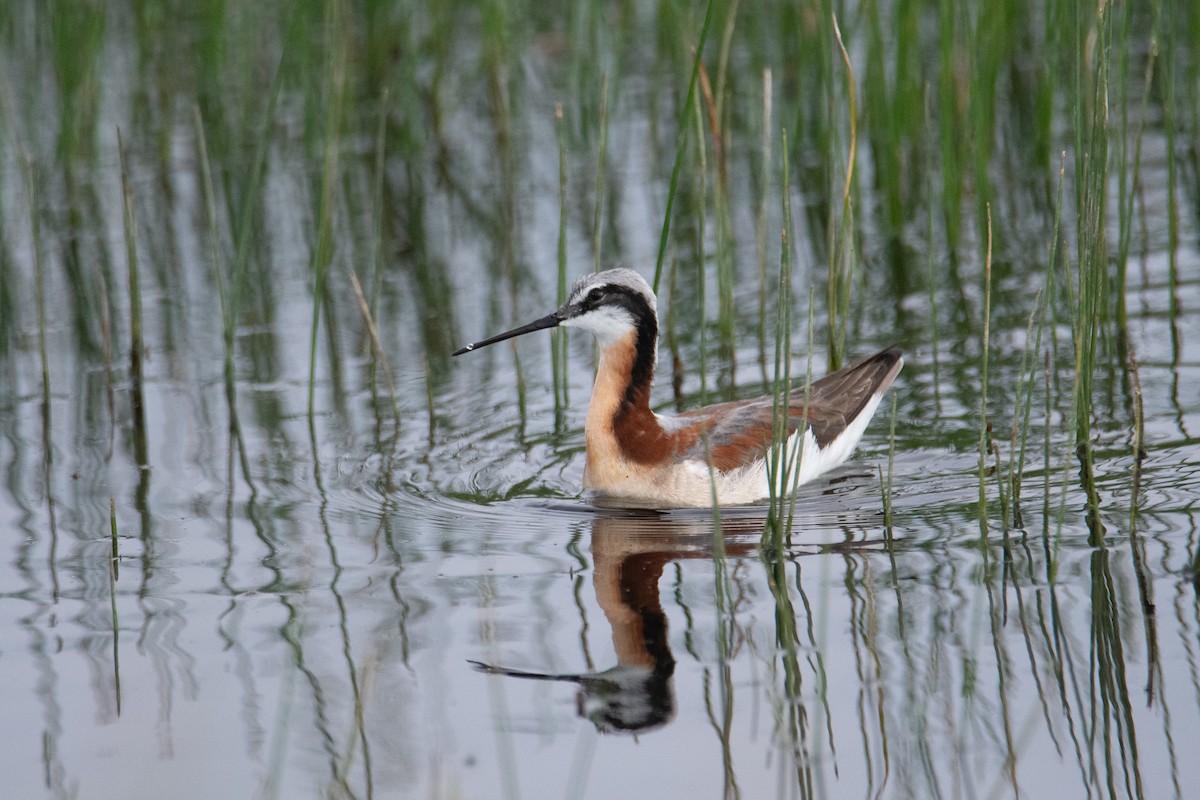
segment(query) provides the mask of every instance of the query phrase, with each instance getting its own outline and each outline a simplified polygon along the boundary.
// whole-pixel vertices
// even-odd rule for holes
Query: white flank
[[[727,472],[712,471],[706,463],[696,460],[685,461],[665,468],[651,480],[631,480],[628,485],[607,486],[604,496],[653,507],[706,507],[712,505],[712,489],[715,482],[718,504],[723,505],[742,505],[762,500],[770,495],[767,460],[760,459],[752,464]],[[798,437],[804,436],[798,478],[790,469],[784,484],[788,488],[808,482],[847,460],[861,439],[882,398],[882,394],[875,394],[859,414],[836,439],[824,448],[818,447],[811,430],[797,431],[786,441],[785,451],[794,471]],[[667,418],[659,418],[668,426]]]

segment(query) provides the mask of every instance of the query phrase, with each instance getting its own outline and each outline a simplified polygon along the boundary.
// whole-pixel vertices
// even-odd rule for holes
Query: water
[[[886,401],[852,462],[799,492],[795,527],[782,553],[760,549],[767,508],[726,509],[718,536],[708,511],[629,512],[594,508],[578,494],[594,347],[581,335],[570,338],[566,406],[556,410],[547,333],[450,360],[452,349],[554,308],[560,200],[553,103],[566,100],[568,167],[566,250],[571,277],[592,268],[598,80],[588,54],[560,55],[556,27],[521,21],[500,55],[487,23],[471,15],[438,55],[360,45],[336,153],[326,300],[317,321],[311,415],[309,381],[330,64],[318,43],[284,43],[281,25],[241,9],[223,20],[164,20],[117,6],[101,20],[67,19],[96,37],[60,37],[43,12],[17,4],[5,13],[0,141],[0,466],[0,754],[6,797],[932,797],[1186,797],[1200,774],[1191,751],[1200,731],[1200,605],[1197,598],[1200,263],[1194,214],[1178,213],[1178,245],[1165,221],[1195,200],[1183,187],[1169,207],[1165,131],[1148,128],[1127,284],[1128,342],[1137,356],[1147,451],[1134,495],[1130,375],[1116,355],[1097,366],[1094,419],[1098,513],[1090,518],[1070,435],[1071,337],[1065,315],[1049,325],[1037,350],[1019,525],[1003,512],[995,463],[1007,474],[1030,313],[1044,281],[1052,208],[998,208],[987,408],[1000,456],[989,456],[985,515],[979,505],[982,255],[971,224],[957,260],[946,253],[941,209],[913,214],[899,252],[888,241],[872,182],[862,179],[860,263],[846,339],[853,355],[898,342],[908,356],[896,388],[892,526],[887,528],[879,473],[888,471],[891,409]],[[679,352],[686,402],[759,394],[774,349],[758,345],[757,135],[744,119],[732,128],[730,242],[686,169],[660,305]],[[629,19],[602,53],[630,56],[613,78],[601,258],[652,275],[674,148],[674,92],[688,80]],[[819,188],[795,189],[795,371],[804,372],[810,286],[816,323],[813,372],[827,364]],[[138,424],[117,126],[125,142],[141,279],[145,424]],[[729,103],[748,120],[762,106],[756,62],[771,33],[748,22]],[[724,252],[733,264],[733,350],[723,350],[716,273]],[[767,276],[778,268],[779,184],[772,182],[764,215]],[[378,173],[375,69],[390,77],[383,177]],[[353,269],[371,299],[386,366],[377,359],[349,274]],[[194,105],[199,108],[214,176],[216,220],[210,219]],[[268,87],[278,57],[291,66],[265,139]],[[673,405],[671,349],[664,338],[655,403]],[[403,35],[435,43],[450,21],[435,15]],[[338,19],[301,14],[299,31],[340,31]],[[996,193],[1020,196],[1022,179],[998,166]],[[98,91],[70,96],[75,58]],[[222,318],[236,304],[230,377]],[[211,74],[174,51],[221,55]],[[778,89],[778,122],[790,126],[788,91]],[[240,251],[237,233],[248,201],[252,231]],[[260,195],[248,188],[264,141]]]

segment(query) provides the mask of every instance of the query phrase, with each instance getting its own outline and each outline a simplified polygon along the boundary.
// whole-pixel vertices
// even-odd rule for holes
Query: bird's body
[[[665,507],[712,506],[714,487],[720,505],[751,503],[769,496],[768,457],[777,403],[771,396],[701,407],[678,415],[659,415],[650,408],[650,392],[655,367],[658,331],[655,296],[642,277],[629,269],[617,269],[588,275],[573,285],[566,304],[547,317],[456,351],[455,355],[535,330],[563,325],[591,331],[600,344],[600,359],[585,425],[586,457],[584,488],[610,504]],[[794,453],[798,436],[803,438],[798,475],[788,475],[785,486],[802,484],[846,460],[861,438],[884,393],[904,363],[899,349],[892,347],[861,360],[789,393],[787,453]]]

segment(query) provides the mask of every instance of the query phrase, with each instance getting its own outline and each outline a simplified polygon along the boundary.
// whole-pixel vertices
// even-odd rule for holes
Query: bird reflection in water
[[[647,514],[615,516],[602,513],[595,518],[592,531],[593,581],[596,598],[611,627],[617,665],[599,672],[549,674],[515,669],[472,661],[476,668],[487,673],[527,679],[570,682],[578,684],[577,707],[579,715],[591,721],[601,733],[643,733],[664,726],[676,713],[673,679],[676,664],[668,642],[668,621],[660,600],[659,583],[666,564],[681,559],[712,559],[713,523],[709,515],[691,515],[679,520]],[[762,518],[735,518],[722,521],[726,556],[741,556],[754,550],[762,531]]]

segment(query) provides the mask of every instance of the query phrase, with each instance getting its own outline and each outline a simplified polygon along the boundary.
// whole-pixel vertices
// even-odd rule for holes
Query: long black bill
[[[559,311],[555,311],[547,316],[505,332],[477,342],[469,344],[455,351],[451,356],[458,356],[479,348],[535,331],[559,326],[562,321]]]

